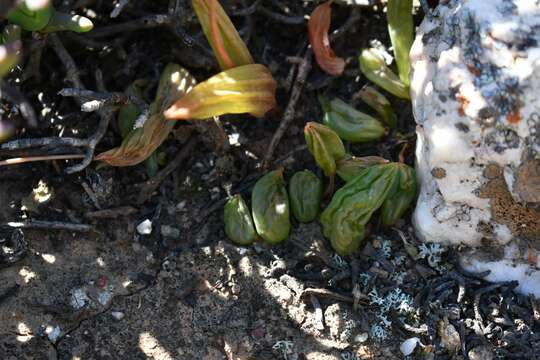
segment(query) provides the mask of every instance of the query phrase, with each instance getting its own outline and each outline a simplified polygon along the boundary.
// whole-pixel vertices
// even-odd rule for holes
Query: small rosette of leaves
[[[289,193],[290,205],[293,216],[301,223],[308,223],[314,221],[318,214],[323,193],[323,185],[321,180],[312,172],[308,170],[306,170],[295,173],[289,181]]]
[[[409,55],[413,42],[414,28],[412,12],[413,6],[413,0],[388,0],[387,7],[387,16],[388,28],[391,41],[400,79],[403,84],[408,87],[410,83],[409,77],[410,69],[410,60]]]
[[[365,86],[359,93],[360,99],[374,110],[376,111],[379,117],[385,125],[389,127],[390,129],[394,129],[397,125],[397,117],[388,99],[381,93],[374,88],[370,86]]]
[[[356,157],[351,155],[347,155],[341,159],[336,162],[337,168],[337,174],[343,181],[348,182],[353,179],[366,169],[372,166],[388,163],[388,160],[381,157],[376,156]]]
[[[283,177],[283,170],[281,169],[269,172],[258,180],[253,189],[251,202],[253,219],[257,233],[263,240],[271,244],[277,244],[283,242],[288,238],[291,226],[290,221],[289,199]]]
[[[91,20],[85,17],[59,12],[54,9],[51,1],[41,1],[37,7],[29,5],[29,2],[23,2],[17,7],[8,13],[7,18],[10,23],[20,25],[24,30],[31,31],[37,31],[46,33],[62,31],[71,31],[81,33],[91,31],[94,25]]]
[[[389,194],[383,204],[381,210],[381,216],[382,224],[386,226],[394,225],[403,215],[410,206],[416,195],[417,186],[414,169],[404,164],[398,163],[392,163],[391,165],[397,168],[397,174]]]
[[[315,8],[310,17],[308,24],[309,40],[318,64],[326,73],[336,76],[342,74],[345,67],[345,63],[344,59],[337,57],[330,46],[329,31],[331,20],[331,1],[328,1]]]
[[[113,166],[132,166],[140,163],[148,158],[165,140],[176,123],[167,120],[162,114],[165,109],[169,107],[177,98],[181,97],[193,89],[196,83],[195,79],[191,76],[187,70],[176,64],[168,64],[162,73],[159,84],[155,101],[151,104],[149,111],[149,117],[142,127],[131,130],[124,139],[120,147],[108,151],[100,154],[96,158],[96,160],[102,160]]]
[[[371,167],[365,170],[335,193],[330,203],[320,216],[324,234],[330,240],[333,248],[340,255],[350,254],[357,250],[365,237],[365,227],[375,211],[381,207],[392,187],[397,171],[395,167],[386,164]]]
[[[366,49],[361,52],[359,59],[360,68],[363,74],[371,81],[392,94],[403,99],[410,99],[409,89],[391,69],[386,64],[383,56],[379,50],[374,48]]]
[[[224,216],[225,232],[226,234],[232,242],[238,245],[248,245],[252,243],[257,239],[257,235],[249,208],[241,196],[238,194],[228,200],[224,208]]]
[[[345,155],[345,149],[342,141],[336,132],[324,125],[314,122],[309,122],[305,125],[304,134],[308,149],[314,158],[318,166],[322,169],[326,176],[333,178],[336,172],[336,161],[344,157]]]
[[[238,33],[232,22],[217,0],[193,0],[192,4],[198,19],[217,60],[223,72],[199,84],[190,95],[179,99],[165,114],[166,118],[173,120],[205,120],[219,115],[248,113],[256,117],[261,117],[276,105],[275,94],[277,84],[266,66],[259,64],[253,64],[253,59],[246,45]]]
[[[336,98],[331,100],[321,96],[319,98],[324,114],[323,123],[335,131],[342,139],[353,143],[370,142],[378,139],[382,137],[386,134],[386,130],[381,122],[367,114],[358,111],[340,99]]]
[[[199,21],[222,70],[226,70],[232,68],[253,63],[253,59],[250,53],[227,14],[217,0],[193,0],[192,5]]]
[[[232,114],[249,113],[256,117],[261,117],[276,105],[275,95],[277,84],[267,67],[259,64],[251,64],[233,68],[222,72],[199,84],[188,94],[179,98],[164,114],[167,119],[174,120],[202,120],[225,114]]]

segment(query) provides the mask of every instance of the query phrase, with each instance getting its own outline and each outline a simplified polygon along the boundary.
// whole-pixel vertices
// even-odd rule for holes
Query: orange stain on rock
[[[506,117],[506,119],[509,123],[516,124],[521,120],[521,115],[519,111],[517,111],[515,112],[509,113]]]
[[[470,102],[466,97],[460,94],[459,93],[456,97],[456,99],[459,103],[460,105],[458,110],[458,114],[462,117],[465,116],[465,111],[468,106]]]

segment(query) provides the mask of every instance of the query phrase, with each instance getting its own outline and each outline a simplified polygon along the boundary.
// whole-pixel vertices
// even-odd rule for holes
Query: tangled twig
[[[100,110],[108,106],[119,106],[131,103],[137,106],[141,111],[141,113],[135,122],[135,127],[141,127],[147,119],[149,115],[149,108],[148,104],[138,97],[133,95],[129,95],[119,92],[98,92],[84,89],[72,88],[64,88],[58,94],[65,97],[75,97],[87,100],[81,104],[81,111],[86,112],[92,112]]]
[[[109,108],[99,110],[100,121],[96,130],[93,135],[86,139],[66,138],[55,137],[36,139],[26,139],[16,140],[2,145],[1,149],[18,149],[42,146],[53,146],[57,145],[64,146],[82,147],[86,148],[86,153],[82,162],[74,166],[68,167],[66,170],[67,173],[72,173],[80,171],[87,167],[92,161],[96,145],[104,135],[113,116],[113,110]],[[51,34],[49,37],[50,43],[58,57],[59,57],[66,70],[66,78],[78,89],[84,90],[85,88],[79,76],[79,72],[73,59],[67,51],[56,34]]]

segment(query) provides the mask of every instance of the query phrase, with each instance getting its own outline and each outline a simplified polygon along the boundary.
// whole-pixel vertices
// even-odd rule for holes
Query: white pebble
[[[138,225],[136,229],[139,234],[142,235],[147,235],[151,234],[152,230],[152,222],[148,219],[146,219]]]
[[[413,353],[416,347],[420,341],[418,337],[414,337],[406,340],[400,345],[400,351],[404,354],[402,355],[407,356]]]
[[[119,321],[123,319],[125,316],[126,315],[122,312],[118,311],[112,311],[111,314],[111,316],[115,319]]]

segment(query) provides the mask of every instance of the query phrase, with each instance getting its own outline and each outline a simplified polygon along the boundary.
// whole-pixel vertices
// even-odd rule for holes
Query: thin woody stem
[[[64,160],[81,159],[85,157],[85,155],[79,154],[72,154],[68,155],[55,155],[45,156],[23,157],[13,158],[4,160],[0,160],[0,166],[5,166],[14,165],[32,162],[45,161],[60,160]]]

